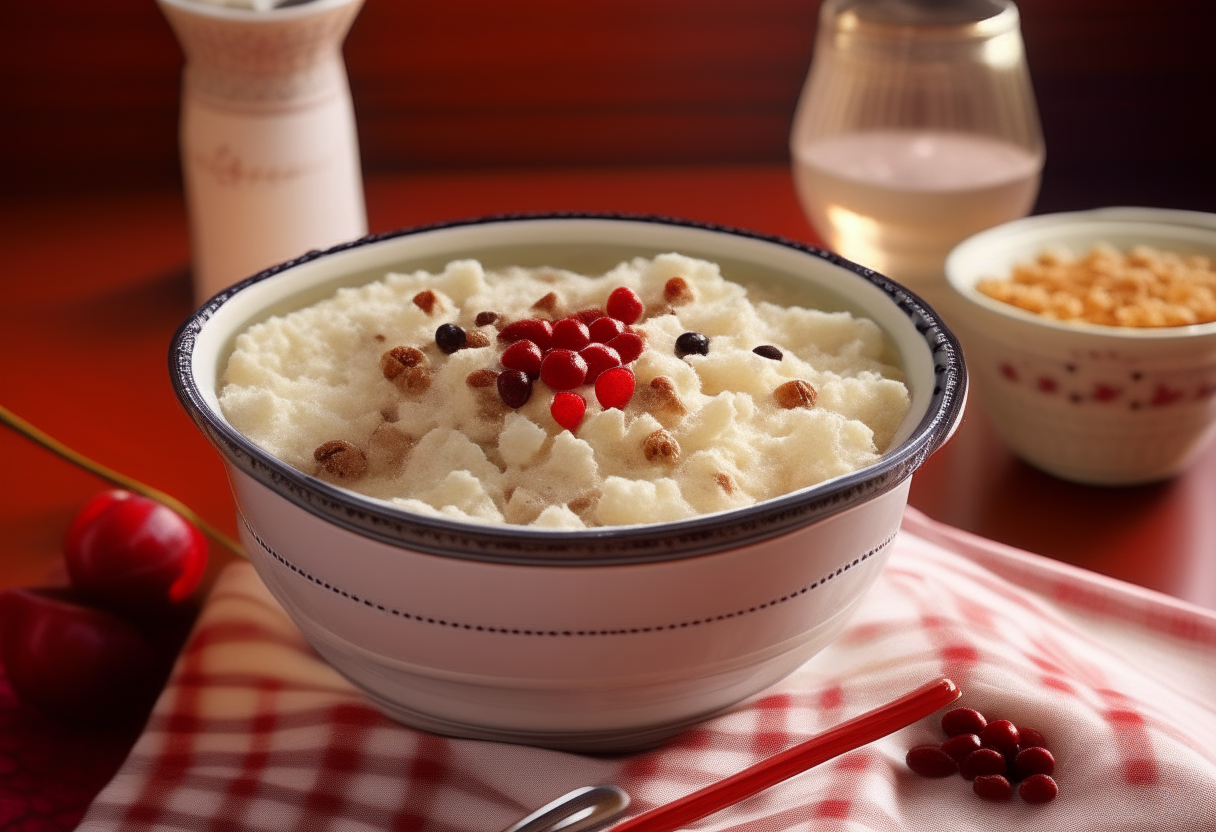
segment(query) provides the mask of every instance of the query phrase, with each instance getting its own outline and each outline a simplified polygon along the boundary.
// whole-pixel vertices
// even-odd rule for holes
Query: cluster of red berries
[[[939,778],[957,773],[973,783],[973,791],[983,799],[1001,802],[1011,800],[1014,783],[1018,783],[1018,793],[1026,803],[1039,804],[1051,801],[1058,794],[1058,787],[1053,777],[1055,761],[1039,731],[1019,727],[1007,720],[988,722],[981,712],[968,708],[958,708],[945,713],[940,724],[949,738],[939,745],[927,744],[914,747],[907,753],[906,762],[910,769],[921,776]]]
[[[207,541],[195,526],[161,503],[124,491],[106,491],[89,501],[70,524],[64,544],[64,559],[70,583],[66,586],[9,588],[0,594],[0,654],[8,680],[22,703],[71,722],[96,722],[138,717],[152,705],[193,618],[194,608],[187,604],[204,575],[207,558]]]
[[[608,297],[605,310],[584,310],[554,322],[538,318],[519,320],[506,325],[498,333],[498,341],[508,345],[499,359],[505,369],[497,375],[497,390],[502,401],[511,408],[521,408],[531,397],[534,382],[538,379],[556,393],[549,408],[552,416],[561,426],[574,432],[586,412],[586,398],[572,391],[585,384],[593,384],[596,397],[603,409],[624,408],[632,398],[635,386],[634,373],[628,366],[640,356],[644,348],[643,338],[628,327],[643,315],[644,307],[636,292],[626,287],[618,287]]]

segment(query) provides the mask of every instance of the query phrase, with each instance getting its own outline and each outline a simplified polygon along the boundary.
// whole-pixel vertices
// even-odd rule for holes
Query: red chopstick
[[[925,717],[956,700],[962,693],[951,680],[943,677],[920,687],[889,703],[867,712],[711,785],[611,827],[610,832],[670,832],[751,796],[816,765],[888,735]]]

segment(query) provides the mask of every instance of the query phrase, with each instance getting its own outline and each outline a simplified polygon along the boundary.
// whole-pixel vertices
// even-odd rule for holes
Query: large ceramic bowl
[[[1100,242],[1122,249],[1145,245],[1186,255],[1205,255],[1216,262],[1216,214],[1147,208],[1107,208],[1098,210],[1042,215],[1016,221],[974,235],[953,250],[945,264],[953,300],[943,310],[962,339],[977,391],[1005,443],[1026,461],[1061,478],[1087,484],[1126,485],[1164,479],[1185,469],[1216,432],[1216,322],[1152,328],[1110,326],[1052,320],[997,300],[976,290],[978,280],[1006,277],[1016,264],[1031,261],[1043,250],[1064,247],[1079,257]]]
[[[172,346],[170,370],[181,402],[227,463],[244,544],[261,577],[320,654],[362,689],[387,714],[405,723],[443,734],[583,750],[617,751],[650,745],[778,681],[834,639],[884,566],[906,503],[911,474],[951,435],[964,409],[966,377],[957,342],[920,300],[886,278],[813,248],[744,232],[656,218],[563,215],[493,218],[374,236],[270,269],[214,297],[180,328]],[[889,450],[867,469],[753,506],[678,522],[565,531],[467,523],[406,512],[307,476],[263,452],[226,422],[217,403],[217,384],[236,335],[254,322],[316,301],[344,285],[359,285],[393,270],[440,269],[451,259],[478,257],[488,266],[557,266],[597,275],[626,259],[670,251],[719,262],[726,273],[795,293],[805,302],[868,316],[884,329],[911,388],[912,406]]]

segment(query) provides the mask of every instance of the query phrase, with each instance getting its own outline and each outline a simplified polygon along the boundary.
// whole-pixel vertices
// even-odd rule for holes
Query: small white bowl
[[[749,233],[658,218],[534,216],[480,220],[372,237],[268,270],[213,298],[178,330],[170,365],[177,396],[226,462],[245,543],[255,568],[318,652],[393,718],[437,733],[581,750],[615,751],[648,746],[778,681],[836,637],[883,567],[898,529],[913,471],[952,434],[963,411],[967,380],[957,341],[919,299],[885,278],[818,249]],[[476,256],[490,267],[555,265],[597,275],[627,258],[676,251],[722,263],[727,273],[797,291],[826,309],[846,309],[871,318],[887,333],[906,374],[913,403],[889,450],[870,468],[749,507],[668,523],[566,531],[469,523],[411,513],[315,479],[266,454],[227,423],[217,403],[217,386],[234,338],[250,324],[396,270],[439,269],[451,259]]]
[[[1184,469],[1216,432],[1216,323],[1150,328],[1118,327],[1051,320],[991,298],[974,288],[980,279],[1007,277],[1016,264],[1032,260],[1044,250],[1064,246],[1079,256],[1103,241],[1123,250],[1141,244],[1185,254],[1204,254],[1216,260],[1216,214],[1149,208],[1110,208],[1036,216],[988,229],[961,242],[946,259],[945,272],[952,295],[944,311],[961,338],[977,390],[1004,442],[1027,462],[1061,478],[1088,484],[1117,485],[1144,483],[1168,478]]]

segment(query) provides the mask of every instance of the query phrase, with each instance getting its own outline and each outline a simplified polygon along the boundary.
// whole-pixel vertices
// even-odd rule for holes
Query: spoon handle
[[[669,832],[742,800],[807,769],[890,734],[911,724],[956,700],[962,693],[951,680],[943,677],[920,687],[893,701],[856,717],[722,780],[683,797],[613,826],[610,832]]]

